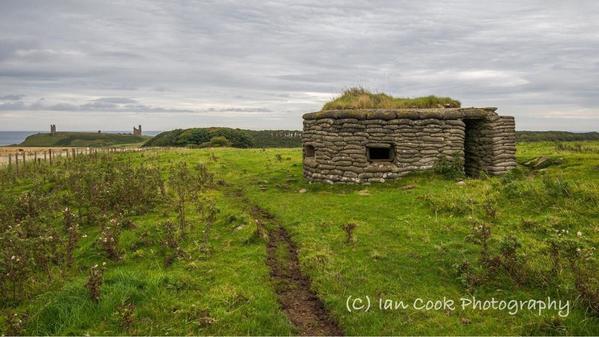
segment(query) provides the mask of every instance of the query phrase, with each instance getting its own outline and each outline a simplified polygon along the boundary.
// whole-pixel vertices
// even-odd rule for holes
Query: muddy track
[[[296,246],[291,239],[289,233],[278,223],[273,215],[258,206],[251,203],[240,191],[236,191],[236,197],[241,199],[245,205],[249,206],[253,218],[257,221],[258,229],[267,239],[267,264],[270,269],[270,278],[276,292],[280,306],[297,329],[297,333],[301,335],[318,336],[342,336],[343,332],[327,310],[322,302],[311,289],[311,280],[301,272]]]

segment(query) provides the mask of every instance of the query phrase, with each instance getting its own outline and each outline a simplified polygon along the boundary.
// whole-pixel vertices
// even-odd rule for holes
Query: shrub
[[[444,157],[438,160],[433,167],[433,172],[447,179],[454,180],[464,178],[464,161],[459,157],[455,156],[450,159]]]
[[[222,136],[215,136],[211,138],[209,142],[207,142],[200,144],[200,147],[230,147],[232,146],[232,142],[227,139],[226,137]]]

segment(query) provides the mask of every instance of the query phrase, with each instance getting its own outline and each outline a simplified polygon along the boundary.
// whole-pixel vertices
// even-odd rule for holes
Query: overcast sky
[[[61,130],[127,130],[140,123],[146,131],[188,127],[225,126],[259,129],[301,129],[301,113],[319,110],[322,104],[345,88],[357,86],[405,97],[434,94],[457,98],[466,106],[497,106],[499,113],[516,116],[518,130],[599,131],[599,1],[343,1],[96,1],[0,0],[0,130],[46,130],[52,122]]]

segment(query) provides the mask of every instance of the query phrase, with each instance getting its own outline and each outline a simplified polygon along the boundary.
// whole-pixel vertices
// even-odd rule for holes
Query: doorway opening
[[[467,177],[479,177],[485,166],[485,147],[484,136],[482,132],[484,121],[479,119],[464,119],[465,126],[464,149],[464,171]]]

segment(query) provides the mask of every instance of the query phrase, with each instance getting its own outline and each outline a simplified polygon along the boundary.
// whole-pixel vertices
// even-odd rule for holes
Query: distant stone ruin
[[[328,110],[304,114],[303,151],[304,176],[311,181],[319,181],[331,183],[356,183],[379,182],[400,177],[411,172],[430,169],[440,160],[445,159],[463,163],[465,173],[469,176],[476,177],[483,173],[497,175],[505,173],[516,166],[515,157],[515,122],[513,117],[500,116],[495,112],[497,108],[440,108],[436,109],[398,109]]]
[[[136,136],[141,136],[142,134],[142,126],[140,125],[138,125],[138,128],[134,127],[133,128],[133,135]]]
[[[56,133],[56,126],[55,124],[51,124],[50,127],[50,133],[51,135],[55,135]]]

